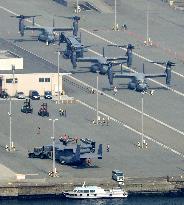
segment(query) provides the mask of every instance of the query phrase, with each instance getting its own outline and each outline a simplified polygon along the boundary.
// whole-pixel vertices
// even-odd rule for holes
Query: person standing
[[[117,87],[114,87],[114,95],[118,94],[117,93]]]

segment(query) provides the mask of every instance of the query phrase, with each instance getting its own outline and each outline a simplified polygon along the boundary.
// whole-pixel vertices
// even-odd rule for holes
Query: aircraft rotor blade
[[[40,15],[19,15],[17,16],[9,16],[11,17],[20,18],[20,19],[33,18],[38,16],[42,16]]]
[[[143,73],[145,73],[145,67],[143,62]]]
[[[102,52],[104,58],[105,56],[105,49],[104,46]]]

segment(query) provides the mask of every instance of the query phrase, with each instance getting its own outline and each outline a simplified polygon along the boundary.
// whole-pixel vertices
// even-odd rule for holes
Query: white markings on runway
[[[144,134],[144,138],[146,138],[146,139],[151,141],[152,142],[153,142],[167,150],[168,150],[181,157],[184,158],[184,154],[166,145],[165,145],[162,143]],[[100,111],[99,112],[100,114],[110,118],[110,120],[112,120],[117,123],[124,126],[126,128],[137,134],[142,135],[142,133],[126,124],[124,122],[120,121],[119,120],[104,113]],[[84,106],[94,111],[96,111],[96,108],[93,107],[79,100],[76,100]]]
[[[184,157],[184,155],[181,153],[167,146],[148,136],[144,135],[145,137],[151,141],[176,154],[180,156]],[[181,131],[163,122],[152,117],[145,113],[144,112],[144,116],[146,116],[151,119],[171,129],[176,132],[181,133],[179,134],[184,135],[184,132]],[[113,99],[113,100],[122,104],[140,113],[140,111],[125,103],[124,102],[112,97],[113,96],[107,95],[107,94],[100,91],[102,93],[107,97]],[[141,133],[136,130],[133,128],[125,124],[114,118],[109,116],[114,121],[122,125],[128,129],[140,135]],[[102,40],[111,44],[116,44],[106,39],[87,30],[83,28],[79,28],[82,30]],[[25,49],[20,46],[17,46],[16,44],[16,46],[29,53],[36,56],[41,59],[47,62],[55,65],[55,64]],[[164,85],[156,81],[154,82],[157,83],[163,86],[180,95],[184,96],[184,94],[179,92]],[[92,88],[96,90],[96,88],[94,88],[91,86],[71,76],[67,76],[81,83],[82,84]],[[20,15],[4,7],[0,6],[0,9],[2,9],[14,15]],[[145,60],[150,61],[152,61],[138,54],[135,53],[133,54]],[[89,107],[91,109],[95,109],[81,101],[79,102],[84,105]],[[180,76],[180,77],[184,77],[184,76],[180,74],[173,71],[172,72],[174,73]],[[88,50],[90,50],[96,54],[98,55],[100,54],[90,49]],[[157,65],[164,68],[163,66],[156,64]],[[40,26],[39,24],[35,24],[35,25]],[[26,21],[30,22],[32,21],[28,20]],[[105,113],[104,114],[104,115],[108,116]],[[100,112],[101,113],[103,114],[104,113]],[[123,47],[122,49],[124,49]]]
[[[109,40],[105,39],[105,38],[91,32],[83,28],[80,28],[81,30],[100,39],[112,45],[117,45],[117,44]],[[151,60],[134,52],[133,53],[134,55],[140,58],[149,62],[153,62],[153,60]],[[172,70],[172,74],[173,73],[179,76],[184,78],[184,75],[181,74],[177,72]],[[155,63],[154,64],[161,68],[164,68],[165,70],[165,67],[159,64]],[[126,51],[126,48],[121,48],[123,47],[119,48]]]
[[[176,132],[184,136],[184,132],[181,131],[161,121],[149,115],[150,114],[143,113],[143,115],[156,122]],[[101,91],[98,91],[98,92],[103,94],[103,96],[107,96],[106,97],[111,99],[131,109],[141,114],[142,112],[139,110],[129,105],[122,101],[118,100],[118,99],[111,96]],[[69,77],[81,84],[82,84],[87,87],[91,87],[90,88],[95,90],[96,91],[97,91],[96,88],[95,88],[88,84],[82,81],[77,79],[72,76],[67,76]]]

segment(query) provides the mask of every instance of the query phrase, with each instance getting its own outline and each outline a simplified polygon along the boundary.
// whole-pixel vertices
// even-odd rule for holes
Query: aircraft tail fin
[[[76,69],[77,65],[77,55],[75,51],[72,51],[72,54],[70,58],[71,60],[72,66],[73,64],[73,69]]]
[[[102,144],[99,144],[98,153],[98,159],[102,159]]]
[[[53,15],[53,20],[52,25],[53,29],[55,26],[55,19]]]
[[[143,62],[143,73],[145,73],[145,67]]]
[[[166,83],[169,87],[171,83],[171,69],[166,68],[165,73],[166,71]]]
[[[25,27],[24,23],[24,19],[19,19],[19,31],[22,37],[23,35],[24,37],[24,31]]]
[[[105,48],[103,46],[102,54],[104,58],[105,56]]]
[[[112,67],[109,67],[108,72],[107,70],[109,82],[110,85],[113,85],[113,74]]]

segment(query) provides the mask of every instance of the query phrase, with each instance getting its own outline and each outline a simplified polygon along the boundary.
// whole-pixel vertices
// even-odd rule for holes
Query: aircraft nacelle
[[[134,82],[129,82],[128,84],[128,88],[132,90],[135,90],[136,88],[136,83]]]
[[[45,42],[49,44],[49,43],[53,43],[55,40],[55,36],[53,34],[41,33],[40,35],[39,33],[38,40],[41,41]]]
[[[98,70],[100,74],[105,75],[106,74],[108,69],[108,65],[103,65],[96,63],[97,64],[93,64],[90,69],[92,71],[90,72],[96,73]]]
[[[138,83],[136,87],[136,91],[140,92],[145,91],[148,89],[148,84],[144,82],[145,83]]]

